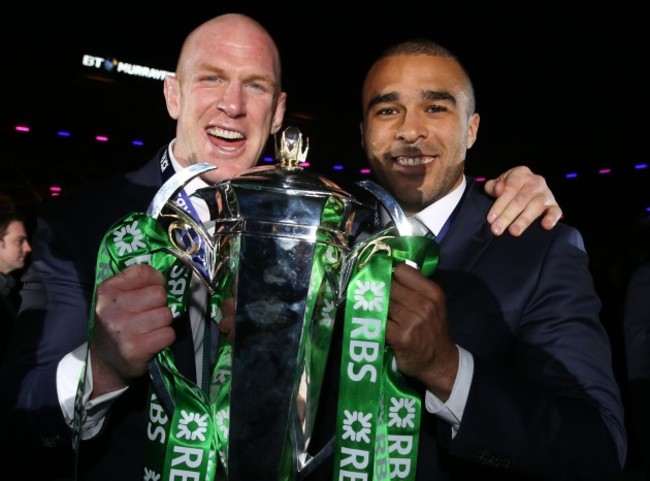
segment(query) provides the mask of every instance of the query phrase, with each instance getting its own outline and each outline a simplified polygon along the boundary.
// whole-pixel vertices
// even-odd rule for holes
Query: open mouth
[[[239,141],[245,138],[243,134],[236,131],[218,128],[210,128],[205,131],[210,135],[218,138],[222,140],[231,141]]]

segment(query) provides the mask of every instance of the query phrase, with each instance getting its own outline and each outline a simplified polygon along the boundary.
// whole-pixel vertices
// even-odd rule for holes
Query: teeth
[[[233,140],[239,140],[245,137],[239,132],[230,130],[220,129],[208,129],[207,131],[210,135],[228,139]]]
[[[397,162],[399,165],[410,166],[421,165],[429,163],[433,161],[433,157],[397,157]]]

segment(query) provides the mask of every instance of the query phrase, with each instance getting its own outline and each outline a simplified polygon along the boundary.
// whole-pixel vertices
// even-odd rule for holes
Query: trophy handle
[[[413,235],[413,231],[412,226],[401,207],[393,196],[384,188],[372,181],[368,180],[363,180],[356,183],[356,185],[368,191],[375,196],[387,212],[394,224],[400,236],[408,236]]]
[[[354,267],[360,254],[367,245],[366,239],[385,230],[387,235],[393,235],[395,230],[399,236],[419,236],[435,238],[434,234],[416,217],[407,218],[403,210],[394,197],[384,188],[378,184],[370,180],[363,180],[354,184],[369,192],[375,197],[388,214],[394,224],[394,227],[387,226],[372,233],[362,239],[355,242],[346,257],[341,272],[337,295],[337,305],[344,301],[345,296],[345,292]],[[416,268],[420,268],[414,262],[407,260],[406,262]]]
[[[407,218],[403,210],[396,200],[386,189],[372,181],[368,180],[364,180],[356,183],[356,185],[366,190],[375,196],[387,212],[394,224],[397,231],[400,236],[420,236],[435,237],[431,231],[416,217]]]
[[[176,173],[172,177],[168,179],[158,191],[151,202],[146,212],[147,215],[155,219],[158,218],[163,208],[167,203],[183,187],[193,178],[207,171],[218,168],[210,163],[200,163],[191,165]]]

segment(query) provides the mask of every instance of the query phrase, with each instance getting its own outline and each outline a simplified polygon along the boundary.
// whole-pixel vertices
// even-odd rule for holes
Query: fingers
[[[444,304],[444,294],[439,286],[408,265],[402,264],[395,268],[391,285],[390,300],[388,316],[389,321],[386,327],[386,341],[397,353],[403,350],[417,356],[419,351],[428,350],[435,345],[435,336],[441,321],[445,323]]]
[[[456,375],[458,362],[457,349],[449,333],[446,316],[445,297],[441,287],[410,266],[404,264],[396,267],[391,285],[389,312],[389,321],[386,326],[386,341],[393,351],[398,368],[403,374],[417,378],[431,390],[444,398],[449,395]]]
[[[497,178],[486,182],[485,191],[492,196],[498,196],[488,214],[487,219],[490,224],[492,232],[496,235],[500,235],[507,230],[512,236],[519,236],[537,219],[541,217],[541,225],[546,229],[552,229],[561,217],[562,211],[543,177],[532,173],[528,167],[521,166],[511,169]]]
[[[103,282],[97,289],[95,333],[91,345],[91,352],[93,360],[93,374],[95,374],[95,363],[99,364],[98,372],[106,378],[112,378],[112,383],[105,381],[103,385],[116,384],[118,379],[127,384],[130,379],[146,373],[150,359],[158,352],[171,344],[176,337],[172,326],[172,314],[167,304],[167,296],[164,276],[151,266],[138,265],[129,267]]]
[[[108,319],[125,317],[159,307],[165,306],[167,301],[164,276],[150,265],[133,265],[107,279],[97,287],[96,309],[100,319]]]
[[[485,182],[485,191],[492,197],[496,199],[503,193],[503,189],[506,184],[501,180],[505,174],[503,174],[495,179],[490,179]]]
[[[548,206],[542,219],[541,224],[544,229],[549,230],[553,229],[559,220],[562,218],[563,214],[562,210],[558,204]]]
[[[118,290],[125,291],[151,285],[157,284],[163,286],[165,281],[164,276],[157,270],[151,266],[146,264],[136,264],[125,269],[117,273],[102,284],[107,284],[111,287]]]

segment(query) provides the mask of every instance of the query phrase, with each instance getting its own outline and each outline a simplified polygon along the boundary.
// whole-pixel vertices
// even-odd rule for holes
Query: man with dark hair
[[[437,268],[425,275],[407,262],[395,260],[389,292],[381,291],[385,283],[376,282],[376,303],[388,298],[384,340],[395,359],[384,370],[391,374],[394,365],[413,387],[414,395],[399,394],[369,401],[357,378],[343,395],[354,395],[351,411],[325,409],[316,428],[330,429],[336,417],[337,443],[349,450],[333,461],[334,476],[326,472],[321,479],[371,479],[371,470],[390,470],[391,479],[448,481],[489,479],[567,481],[616,481],[622,472],[627,448],[621,397],[614,375],[609,339],[599,317],[601,303],[595,290],[581,233],[561,222],[551,231],[534,224],[519,237],[494,236],[484,219],[492,203],[479,182],[464,173],[467,154],[477,139],[479,122],[471,79],[457,58],[444,47],[426,39],[398,43],[384,52],[369,69],[362,88],[362,144],[374,175],[398,202],[407,218],[414,218],[429,229],[439,247]],[[363,446],[376,418],[370,411],[383,399],[388,417],[388,447]],[[421,418],[408,436],[391,436],[391,432],[416,417],[415,400],[421,401]],[[328,386],[349,382],[350,362],[345,370],[330,364]],[[334,362],[349,351],[343,344],[338,355],[329,354]],[[353,439],[361,424],[367,434]],[[369,358],[370,347],[356,357]],[[321,446],[329,436],[319,433]],[[377,427],[377,439],[387,437]],[[374,467],[367,457],[380,459]],[[409,418],[399,412],[411,410]],[[321,406],[336,407],[336,401]],[[387,451],[389,462],[380,457]]]
[[[2,334],[0,345],[0,363],[4,357],[5,350],[14,328],[19,304],[19,300],[16,277],[11,273],[24,268],[27,255],[31,252],[31,248],[26,231],[24,217],[16,211],[0,211],[0,327]]]

